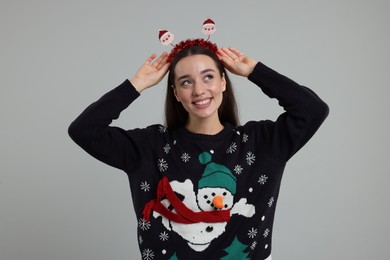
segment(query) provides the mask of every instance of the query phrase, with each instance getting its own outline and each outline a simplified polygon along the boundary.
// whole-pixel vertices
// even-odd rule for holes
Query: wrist
[[[147,88],[147,87],[144,83],[144,81],[136,77],[134,77],[129,80],[130,82],[137,91],[137,92],[141,93],[143,90]]]

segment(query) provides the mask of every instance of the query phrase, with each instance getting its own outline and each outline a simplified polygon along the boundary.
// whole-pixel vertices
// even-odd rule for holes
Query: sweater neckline
[[[208,141],[206,140],[211,140],[213,141],[222,139],[232,133],[233,129],[232,125],[228,123],[223,123],[224,128],[219,132],[216,134],[210,135],[191,132],[184,127],[184,126],[179,128],[178,130],[178,134],[186,138],[197,140],[203,140]]]

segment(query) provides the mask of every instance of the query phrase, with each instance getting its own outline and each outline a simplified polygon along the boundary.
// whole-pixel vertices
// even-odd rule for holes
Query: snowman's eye
[[[228,194],[225,192],[223,192],[223,196],[226,196]]]
[[[215,196],[217,194],[213,193],[212,192],[212,196]]]
[[[208,226],[206,229],[206,233],[207,231],[208,233],[213,231],[213,227],[212,226]]]

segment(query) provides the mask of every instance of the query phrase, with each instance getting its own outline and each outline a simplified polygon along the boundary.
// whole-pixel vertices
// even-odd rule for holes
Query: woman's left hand
[[[232,48],[222,48],[217,51],[217,54],[219,58],[227,70],[228,70],[232,73],[241,76],[248,77],[248,76],[253,70],[257,63],[257,62],[236,49],[231,47]]]

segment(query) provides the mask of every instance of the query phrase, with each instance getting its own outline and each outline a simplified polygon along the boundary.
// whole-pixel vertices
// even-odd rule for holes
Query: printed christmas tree
[[[175,254],[168,259],[171,260],[178,260],[177,255],[176,257],[176,253],[173,253]]]
[[[223,250],[229,254],[220,259],[223,260],[230,260],[245,259],[249,259],[248,256],[249,253],[244,252],[247,248],[248,246],[244,244],[241,243],[236,236],[231,245]]]

